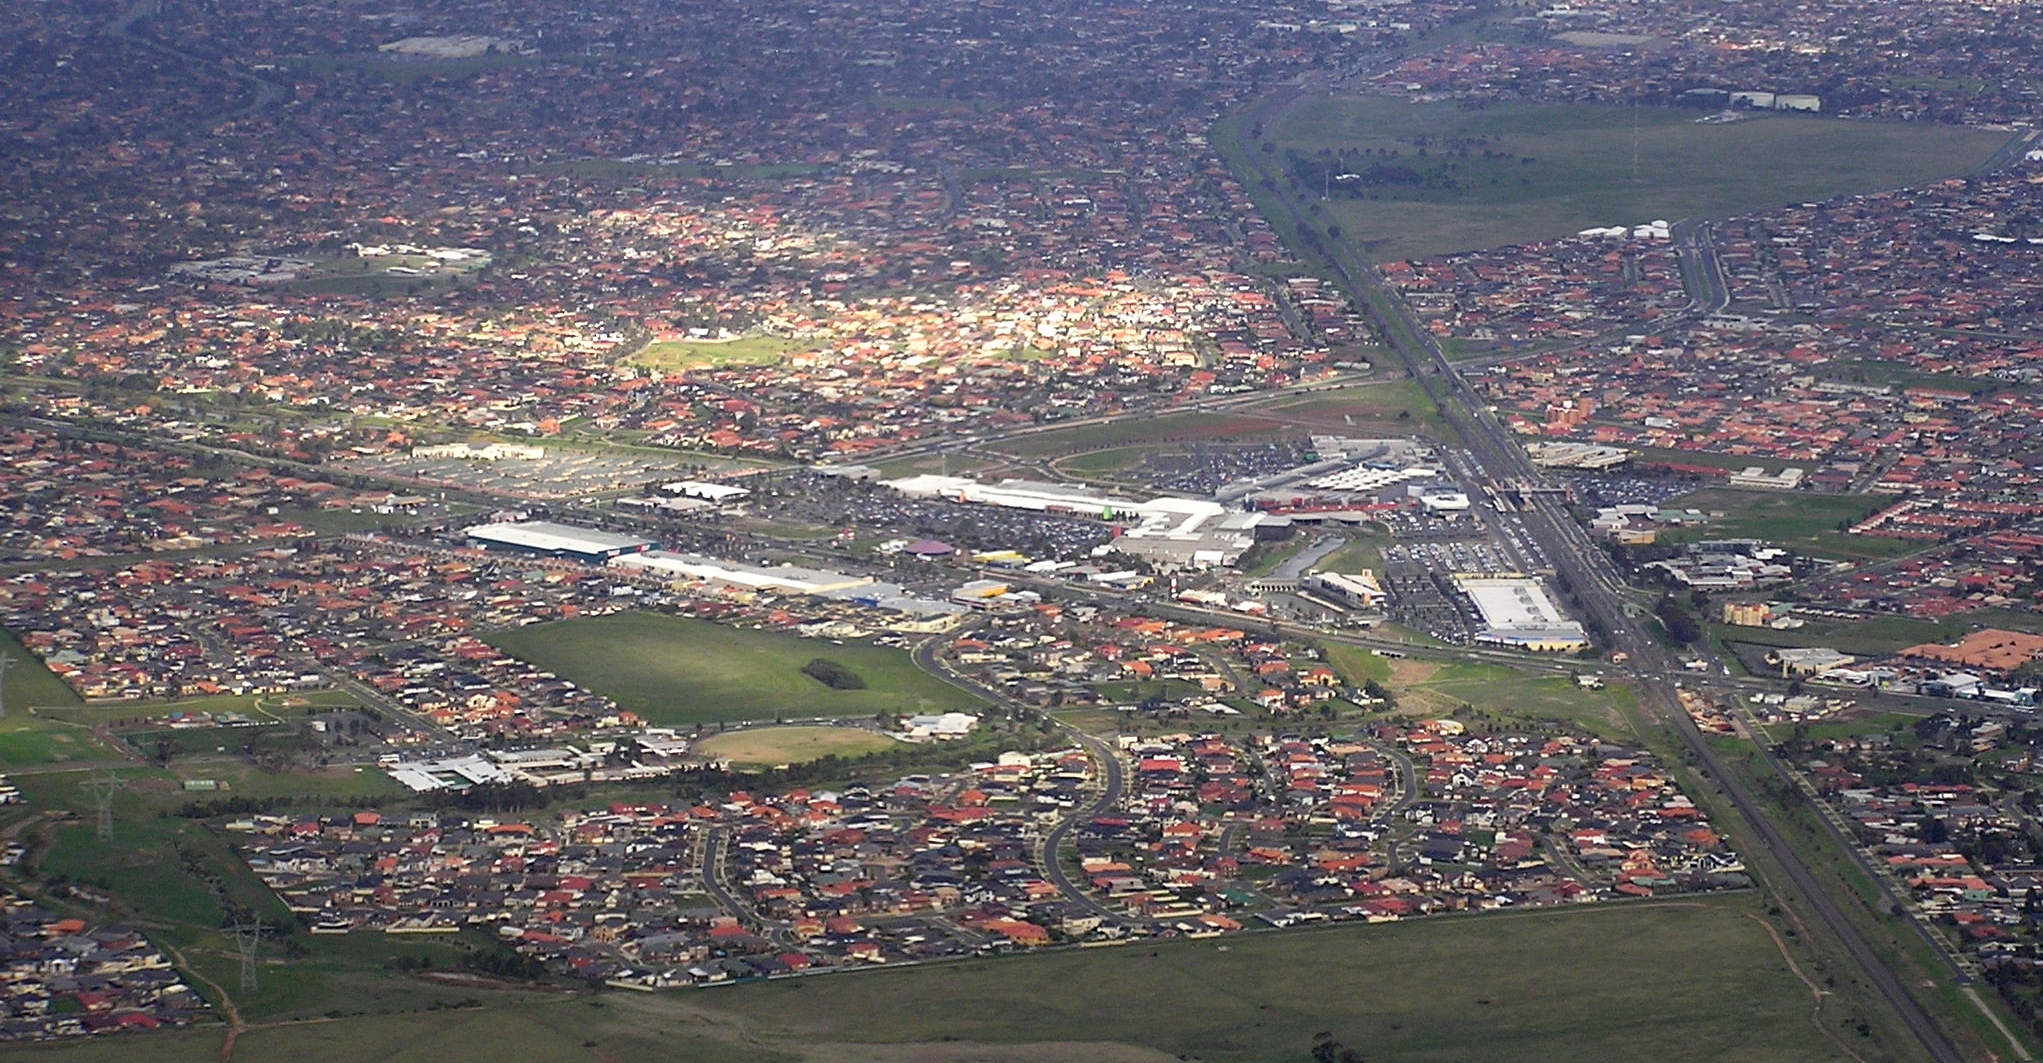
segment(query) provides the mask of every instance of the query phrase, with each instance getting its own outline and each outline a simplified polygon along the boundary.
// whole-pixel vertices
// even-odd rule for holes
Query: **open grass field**
[[[697,750],[707,756],[725,758],[736,768],[769,767],[807,762],[833,755],[849,758],[880,752],[899,745],[896,740],[863,728],[824,726],[793,726],[748,729],[709,736],[697,744]]]
[[[320,768],[302,767],[293,771],[265,772],[239,760],[201,760],[193,763],[179,758],[171,765],[181,777],[195,779],[214,779],[223,785],[223,795],[257,798],[288,798],[299,804],[347,801],[362,798],[392,801],[408,797],[411,793],[382,772],[371,768],[342,767]],[[204,797],[203,793],[186,796]]]
[[[1282,434],[1282,426],[1272,420],[1231,411],[1217,412],[1184,412],[1032,433],[985,444],[984,449],[1021,457],[1053,457],[1141,445],[1158,446],[1183,441],[1212,441],[1271,437]]]
[[[1713,538],[1760,537],[1781,541],[1807,538],[1860,520],[1892,501],[1887,499],[1858,496],[1711,487],[1673,499],[1669,506],[1702,510],[1714,517],[1706,532]]]
[[[682,340],[651,343],[626,360],[631,364],[671,372],[728,365],[772,364],[803,346],[802,341],[786,337],[759,335],[724,341],[704,341]]]
[[[962,475],[988,468],[994,462],[964,454],[925,454],[878,463],[874,466],[887,478],[900,478],[924,474]]]
[[[0,769],[99,759],[115,756],[115,752],[86,728],[43,720],[24,714],[12,714],[0,724]]]
[[[1053,1035],[1079,1043],[1116,1043],[1210,1063],[1305,1063],[1320,1031],[1372,1060],[1828,1060],[1842,1057],[1809,1022],[1809,990],[1793,980],[1766,929],[1747,916],[1758,904],[1742,896],[1699,903],[1453,920],[1080,951],[929,970],[747,986],[705,999],[704,1008],[744,1017],[769,1045],[788,1043],[1013,1042]]]
[[[1928,621],[1899,616],[1890,616],[1852,623],[1812,624],[1789,630],[1709,625],[1710,633],[1727,641],[1779,647],[1829,647],[1851,654],[1874,655],[1891,653],[1910,646],[1931,642],[1952,642],[1973,628],[1967,623]]]
[[[240,1039],[236,1063],[276,1063],[304,1059],[433,1063],[544,1063],[630,1059],[695,1063],[803,1061],[807,1063],[1167,1063],[1307,1063],[1320,1033],[1371,1059],[1418,1063],[1648,1059],[1661,1063],[1812,1063],[1847,1060],[1811,1020],[1811,992],[1791,971],[1752,894],[1703,900],[1463,918],[1158,943],[774,982],[698,992],[588,996],[470,992],[473,1008],[424,1011],[368,996],[333,1021],[256,1027]],[[218,1059],[218,1031],[149,1038],[150,1060]],[[81,1063],[137,1058],[107,1053],[112,1041],[25,1051],[22,1058]],[[1877,1041],[1846,1032],[1854,1051],[1871,1063],[1893,1059]],[[1843,1005],[1832,1001],[1825,1017],[1848,1024]]]
[[[184,713],[236,714],[266,723],[292,722],[318,711],[359,707],[359,699],[339,691],[312,691],[286,695],[224,695],[167,700],[76,704],[70,707],[42,709],[41,716],[77,723],[112,726],[117,729],[149,726],[149,722]]]
[[[1382,565],[1381,546],[1391,541],[1389,536],[1372,532],[1351,533],[1349,543],[1334,553],[1320,560],[1315,567],[1325,571],[1352,574],[1364,571],[1379,571]]]
[[[1329,643],[1321,645],[1328,665],[1350,685],[1359,686],[1370,679],[1383,684],[1392,678],[1391,661],[1366,648],[1336,643]]]
[[[1075,477],[1112,477],[1140,466],[1148,455],[1159,452],[1160,448],[1152,446],[1130,446],[1093,451],[1058,460],[1053,465],[1058,472]]]
[[[1404,659],[1393,663],[1389,685],[1397,699],[1399,713],[1429,717],[1455,716],[1478,726],[1487,721],[1505,727],[1557,722],[1607,739],[1631,739],[1624,711],[1634,703],[1632,691],[1619,685],[1597,690],[1582,689],[1570,676],[1531,676],[1502,666],[1483,664],[1442,664]],[[1329,654],[1338,671],[1342,661]]]
[[[867,716],[882,713],[921,713],[984,708],[978,701],[918,669],[905,651],[881,647],[835,644],[776,633],[743,630],[689,619],[641,612],[536,625],[495,634],[488,641],[504,650],[614,699],[621,706],[660,726],[784,718]],[[800,672],[802,666],[819,656],[842,663],[865,680],[867,690],[833,690]]]
[[[78,705],[83,700],[58,678],[44,667],[36,656],[25,649],[11,633],[0,629],[0,654],[13,658],[14,662],[5,673],[4,688],[5,706],[9,714],[29,707]]]
[[[1843,529],[1873,513],[1891,501],[1872,497],[1707,487],[1669,502],[1668,506],[1699,509],[1714,516],[1709,525],[1684,530],[1665,537],[1669,542],[1732,538],[1756,538],[1807,553],[1858,558],[1890,557],[1917,548],[1901,540],[1846,534]]]
[[[1279,396],[1263,402],[1210,411],[1186,411],[1145,418],[1034,433],[988,444],[986,449],[1022,457],[1083,456],[1066,458],[1077,471],[1087,471],[1086,461],[1099,451],[1100,472],[1133,467],[1146,452],[1171,450],[1178,443],[1194,441],[1245,441],[1304,437],[1317,434],[1439,434],[1442,427],[1435,409],[1415,380],[1389,380],[1316,394]]]
[[[1441,434],[1445,428],[1432,401],[1428,399],[1421,384],[1415,380],[1401,379],[1327,393],[1278,399],[1255,407],[1258,412],[1287,421],[1310,434],[1322,433],[1365,435],[1372,433],[1407,435],[1422,433]]]
[[[1898,388],[1924,387],[1968,394],[1978,394],[1999,390],[2010,386],[2010,382],[1991,377],[1969,377],[1948,373],[1921,373],[1902,363],[1870,359],[1842,360],[1821,367],[1816,375],[1823,379],[1859,384],[1881,384]]]
[[[81,705],[81,699],[50,672],[10,634],[0,630],[0,653],[14,661],[6,672],[0,697],[4,697],[5,717],[0,719],[0,767],[13,767],[110,756],[106,747],[83,727],[58,723],[39,714]]]
[[[74,881],[104,885],[115,898],[121,915],[150,924],[196,932],[219,927],[230,903],[248,905],[269,918],[285,918],[285,909],[228,850],[221,840],[196,821],[156,814],[183,797],[173,780],[154,770],[121,771],[131,790],[116,795],[112,840],[98,839],[93,821],[94,798],[85,790],[85,773],[19,776],[18,783],[33,804],[46,809],[67,809],[80,814],[77,821],[53,827],[48,834],[48,847],[37,862],[37,873],[46,879],[61,875]],[[208,883],[207,877],[218,879],[218,888]]]
[[[1312,100],[1288,112],[1267,134],[1281,157],[1296,152],[1313,160],[1314,176],[1330,162],[1336,172],[1363,175],[1328,203],[1329,216],[1371,261],[1388,261],[1554,238],[1592,226],[1718,216],[1846,193],[1909,185],[1965,172],[1991,156],[2006,141],[2006,134],[1904,123],[1842,122],[1813,116],[1757,115],[1725,124],[1697,124],[1701,111],[1583,105],[1411,103],[1377,97]],[[1761,174],[1748,165],[1752,157],[1777,160]]]

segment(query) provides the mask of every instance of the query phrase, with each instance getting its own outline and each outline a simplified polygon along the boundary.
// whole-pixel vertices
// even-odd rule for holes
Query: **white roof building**
[[[648,538],[544,521],[478,525],[467,529],[466,538],[486,545],[515,548],[549,555],[568,554],[587,558],[648,549],[654,541]]]
[[[1485,628],[1477,633],[1477,641],[1536,651],[1566,651],[1579,649],[1589,645],[1586,631],[1579,623],[1569,618],[1550,598],[1539,581],[1530,578],[1455,576],[1456,587],[1468,595],[1481,616]]]
[[[695,554],[655,550],[620,556],[608,562],[613,567],[650,572],[679,579],[698,580],[762,592],[822,595],[865,586],[874,582],[873,578],[826,570],[787,566],[758,566]]]

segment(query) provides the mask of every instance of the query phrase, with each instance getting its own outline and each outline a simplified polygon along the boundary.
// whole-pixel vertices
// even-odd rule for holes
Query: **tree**
[[[1663,595],[1655,607],[1655,616],[1659,619],[1671,638],[1684,645],[1696,642],[1702,634],[1700,625],[1694,616],[1668,595]]]
[[[811,659],[801,670],[804,674],[835,690],[856,690],[865,689],[867,685],[861,676],[843,664],[826,658]]]

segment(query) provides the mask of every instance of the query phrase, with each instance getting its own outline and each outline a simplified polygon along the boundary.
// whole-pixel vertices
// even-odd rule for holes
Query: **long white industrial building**
[[[646,571],[682,580],[697,580],[756,591],[820,595],[862,587],[874,583],[873,578],[832,571],[791,566],[756,566],[695,554],[655,550],[644,553],[619,556],[608,563],[613,567]]]

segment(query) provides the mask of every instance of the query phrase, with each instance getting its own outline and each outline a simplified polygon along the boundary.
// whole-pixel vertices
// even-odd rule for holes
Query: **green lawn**
[[[501,649],[601,693],[653,723],[667,725],[762,719],[936,712],[985,708],[980,702],[918,669],[905,651],[856,644],[840,645],[776,633],[751,631],[653,613],[640,612],[538,625],[498,633],[488,640]],[[868,687],[863,690],[833,690],[801,673],[802,666],[818,656],[838,661],[862,676]]]
[[[1113,448],[1076,455],[1056,461],[1057,471],[1074,476],[1101,476],[1110,477],[1137,467],[1150,455],[1169,448],[1149,446],[1130,446]]]
[[[994,463],[984,459],[962,454],[926,454],[879,463],[874,466],[885,478],[901,478],[923,474],[939,474],[962,475],[986,468]]]
[[[1381,435],[1443,434],[1445,425],[1419,381],[1400,378],[1360,387],[1344,388],[1336,392],[1275,400],[1255,407],[1260,412],[1290,421],[1310,434]]]
[[[234,1063],[302,1063],[308,1061],[407,1063],[606,1063],[626,1059],[665,1063],[794,1063],[802,1056],[743,1042],[689,1014],[666,998],[645,999],[632,994],[610,994],[600,999],[541,993],[519,993],[437,985],[421,979],[391,976],[342,980],[350,995],[306,999],[331,1006],[305,1014],[305,1021],[253,1028],[236,1040]],[[13,1046],[22,1059],[69,1063],[216,1063],[221,1057],[222,1032],[216,1029],[104,1038],[43,1046]],[[298,983],[293,966],[263,972],[265,980]]]
[[[39,861],[38,872],[46,878],[61,875],[72,880],[106,885],[123,913],[152,924],[207,930],[222,925],[224,899],[255,906],[268,917],[283,918],[284,910],[204,826],[193,820],[159,817],[142,809],[143,802],[124,795],[117,798],[117,813],[111,842],[98,839],[90,799],[70,805],[81,812],[81,822],[60,826],[50,833],[50,845]],[[205,874],[220,877],[224,894],[213,891],[204,879]],[[189,864],[179,853],[190,854]]]
[[[1732,214],[1844,193],[1909,185],[1965,172],[1995,153],[2007,134],[1915,123],[1845,122],[1810,116],[1764,115],[1726,124],[1696,124],[1702,111],[1586,105],[1411,103],[1391,99],[1344,97],[1312,100],[1288,112],[1268,134],[1281,166],[1295,153],[1305,157],[1316,189],[1321,168],[1365,177],[1331,200],[1327,213],[1372,261],[1387,261],[1571,235],[1584,227]],[[1752,157],[1776,160],[1761,173],[1749,167]]]
[[[1882,384],[1897,388],[1924,387],[1974,394],[1998,390],[2012,385],[2007,381],[1992,377],[1969,377],[1948,373],[1921,373],[1904,363],[1870,359],[1834,361],[1817,368],[1815,375],[1822,379],[1843,381],[1851,383]]]
[[[1781,541],[1804,538],[1852,524],[1893,502],[1889,499],[1861,496],[1710,487],[1684,495],[1666,504],[1673,508],[1694,508],[1713,515],[1703,534],[1709,538],[1753,537]]]
[[[343,767],[316,770],[309,768],[274,773],[262,771],[243,762],[200,761],[194,764],[177,759],[172,765],[181,776],[197,779],[213,779],[225,784],[221,796],[243,796],[255,798],[290,798],[296,805],[317,804],[363,798],[398,800],[411,796],[409,792],[381,771]],[[193,792],[189,797],[203,798],[211,795]]]

